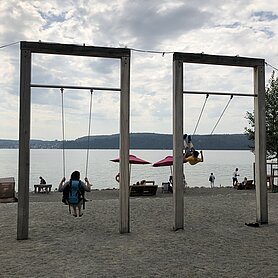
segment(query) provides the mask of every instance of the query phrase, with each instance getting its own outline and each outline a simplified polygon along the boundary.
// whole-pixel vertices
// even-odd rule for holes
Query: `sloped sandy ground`
[[[257,228],[245,226],[245,222],[255,222],[255,191],[238,191],[231,188],[217,188],[212,189],[196,188],[185,190],[185,229],[174,232],[172,228],[173,218],[173,204],[172,195],[158,192],[156,197],[134,197],[130,198],[131,234],[119,234],[118,229],[119,209],[118,190],[93,191],[87,195],[86,209],[82,217],[76,218],[68,214],[68,208],[61,203],[61,193],[39,194],[30,193],[29,240],[16,241],[17,215],[17,203],[0,204],[0,277],[154,277],[278,277],[278,194],[269,193],[269,224]]]

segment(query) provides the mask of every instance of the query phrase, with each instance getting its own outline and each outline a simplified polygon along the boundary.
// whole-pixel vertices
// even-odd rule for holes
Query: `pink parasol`
[[[171,175],[172,177],[172,170],[173,160],[173,156],[166,156],[165,158],[157,162],[152,165],[153,167],[157,167],[170,166]]]
[[[151,164],[151,163],[135,156],[136,155],[129,155],[129,164]],[[119,162],[120,160],[120,158],[117,158],[109,161],[115,162]]]
[[[147,161],[137,157],[134,155],[129,155],[129,171],[131,174],[131,164],[151,164],[151,163]],[[120,158],[118,158],[114,159],[110,160],[110,161],[115,162],[119,162],[120,160]]]
[[[172,167],[173,163],[173,156],[166,156],[165,158],[157,162],[152,165],[153,167],[157,167],[170,166],[171,176],[173,175]],[[184,181],[186,185],[185,177],[184,175]],[[171,184],[171,181],[170,182]]]
[[[153,164],[153,167],[159,167],[168,166],[172,166],[173,164],[173,156],[166,156],[165,158]]]

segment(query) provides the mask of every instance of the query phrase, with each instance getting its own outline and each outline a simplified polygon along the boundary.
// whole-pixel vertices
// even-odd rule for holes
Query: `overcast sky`
[[[20,54],[19,41],[37,41],[97,46],[117,47],[164,52],[167,54],[132,51],[131,64],[131,109],[130,132],[172,133],[172,52],[183,52],[252,57],[261,58],[274,67],[278,67],[278,0],[259,0],[229,1],[208,0],[204,1],[148,0],[135,1],[129,0],[104,0],[100,1],[86,0],[50,0],[46,1],[0,0],[0,46],[16,43],[10,46],[0,48],[1,61],[0,66],[0,120],[0,138],[18,139],[19,101],[19,66]],[[119,60],[33,54],[32,60],[32,83],[89,86],[119,87]],[[198,65],[185,65],[184,89],[193,90],[253,93],[253,69]],[[31,137],[37,139],[62,139],[61,106],[61,90],[37,89],[32,88],[32,130]],[[81,91],[65,90],[64,96],[65,118],[65,139],[73,139],[84,136],[88,133],[90,91]],[[91,134],[113,134],[119,132],[119,92],[94,92]],[[248,124],[245,118],[246,111],[253,111],[253,98],[234,97],[214,133],[242,133]],[[213,128],[229,99],[229,96],[210,96],[195,134],[209,134]],[[184,128],[187,134],[193,132],[206,95],[194,96],[185,95],[184,100]],[[266,85],[273,69],[266,65]]]

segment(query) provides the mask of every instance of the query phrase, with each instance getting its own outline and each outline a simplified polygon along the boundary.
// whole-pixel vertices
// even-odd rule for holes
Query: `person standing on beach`
[[[240,169],[236,168],[233,174],[232,181],[233,179],[233,185],[234,187],[237,186],[238,182],[238,178],[236,177],[240,176],[238,172],[238,170]]]
[[[200,162],[204,162],[202,150],[201,152],[200,150],[201,158],[199,158],[199,152],[195,150],[195,149],[191,140],[191,136],[189,135],[187,138],[187,134],[184,134],[183,138],[184,142],[184,147],[185,151],[183,157],[183,162],[186,163],[188,162],[190,165],[194,165]]]
[[[215,177],[213,173],[211,173],[209,177],[210,185],[212,189],[214,186]]]
[[[84,198],[84,191],[90,192],[91,190],[91,185],[87,177],[85,177],[85,184],[84,182],[80,180],[80,172],[78,171],[74,171],[71,175],[71,177],[69,181],[65,182],[66,178],[64,177],[61,181],[59,185],[58,191],[63,193],[63,201],[66,205],[67,203],[73,211],[73,216],[75,217],[79,216],[80,217],[84,214],[82,213],[81,212],[81,206],[85,199]],[[74,197],[76,197],[76,200],[74,200]]]

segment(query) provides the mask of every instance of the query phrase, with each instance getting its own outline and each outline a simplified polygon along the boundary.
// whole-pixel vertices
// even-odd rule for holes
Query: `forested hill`
[[[250,150],[249,146],[253,143],[247,140],[247,136],[243,134],[222,134],[220,135],[194,135],[193,141],[195,148],[201,150]],[[130,136],[130,149],[172,149],[172,134],[143,133],[132,133]],[[119,149],[119,134],[114,134],[112,135],[107,135],[91,136],[89,141],[91,149]],[[54,140],[56,141],[31,140],[31,148],[36,149],[59,149],[63,147],[62,141]],[[88,137],[82,137],[75,140],[65,141],[64,147],[70,149],[86,149],[88,145]],[[0,148],[18,148],[18,140],[0,140]]]

